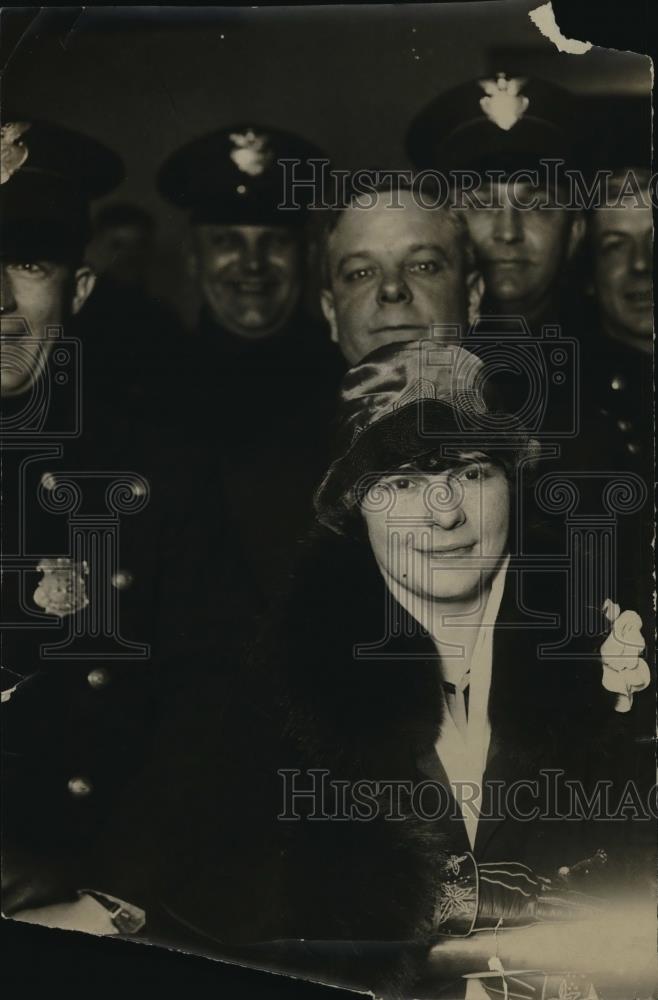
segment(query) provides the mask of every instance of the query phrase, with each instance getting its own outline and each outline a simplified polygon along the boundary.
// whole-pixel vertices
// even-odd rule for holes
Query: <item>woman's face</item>
[[[458,601],[473,596],[496,570],[507,545],[510,508],[510,488],[504,470],[482,454],[473,452],[460,457],[453,468],[436,473],[403,468],[393,474],[382,477],[368,489],[361,506],[373,554],[383,573],[418,596],[432,600]]]

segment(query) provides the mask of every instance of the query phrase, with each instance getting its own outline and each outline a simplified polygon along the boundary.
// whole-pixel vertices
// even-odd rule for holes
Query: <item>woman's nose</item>
[[[425,504],[429,520],[444,530],[451,530],[465,522],[466,517],[463,505],[463,496],[459,484],[446,480],[442,480],[431,485],[427,490],[425,496]]]

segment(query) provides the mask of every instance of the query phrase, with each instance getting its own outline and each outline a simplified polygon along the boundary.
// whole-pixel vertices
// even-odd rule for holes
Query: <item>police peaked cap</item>
[[[278,208],[286,198],[284,187],[287,178],[306,180],[313,176],[313,166],[309,166],[308,160],[327,159],[322,150],[295,134],[248,123],[224,128],[198,138],[172,153],[161,167],[157,179],[158,190],[167,200],[189,212],[193,223],[298,225],[304,221],[304,211],[314,195],[310,188],[300,187],[295,189],[294,198],[301,210]],[[301,161],[287,170],[279,163],[282,158]],[[315,174],[320,175],[319,165]]]
[[[495,169],[510,173],[518,169],[534,169],[540,159],[562,159],[568,167],[573,159],[579,114],[579,99],[565,89],[537,78],[519,77],[501,72],[469,81],[439,95],[412,120],[406,136],[407,152],[414,166],[421,169],[456,170],[478,170]]]
[[[109,192],[119,184],[125,175],[122,161],[116,154],[95,139],[56,124],[32,119],[29,115],[5,113],[2,120],[1,149],[0,205],[2,232],[2,255],[28,260],[39,259],[74,262],[79,259],[90,236],[90,201]]]

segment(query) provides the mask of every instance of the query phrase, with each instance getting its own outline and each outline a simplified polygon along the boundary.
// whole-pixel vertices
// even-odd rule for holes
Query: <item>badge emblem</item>
[[[252,176],[257,176],[263,173],[273,162],[274,156],[268,145],[268,136],[259,134],[250,129],[243,133],[231,133],[230,138],[235,147],[230,154],[231,159],[241,171]]]
[[[481,80],[480,85],[487,95],[480,99],[480,107],[487,118],[503,130],[508,131],[519,121],[526,111],[529,105],[529,99],[520,93],[521,88],[525,85],[526,80],[521,78],[508,79],[505,73],[498,73],[495,80]]]
[[[86,562],[76,563],[67,557],[41,559],[36,569],[44,574],[33,596],[35,604],[49,614],[55,614],[61,617],[73,614],[89,605],[86,589],[85,578],[88,574],[88,566]]]
[[[28,157],[28,149],[21,140],[21,136],[30,128],[30,124],[23,122],[14,122],[3,125],[0,130],[0,184],[5,184],[20,167],[24,164]]]

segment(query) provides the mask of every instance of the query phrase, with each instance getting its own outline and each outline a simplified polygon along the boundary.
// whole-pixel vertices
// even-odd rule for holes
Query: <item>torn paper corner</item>
[[[552,3],[549,1],[529,12],[529,16],[532,21],[541,32],[545,36],[556,46],[559,51],[571,54],[584,54],[592,48],[592,42],[566,38],[562,33],[556,21]]]

